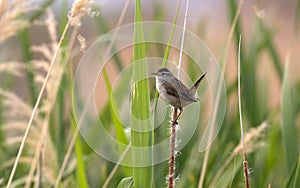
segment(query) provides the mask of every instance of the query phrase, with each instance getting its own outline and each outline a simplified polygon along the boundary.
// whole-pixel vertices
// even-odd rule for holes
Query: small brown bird
[[[180,111],[175,120],[173,121],[177,122],[177,120],[181,114],[183,110],[183,108],[187,106],[193,102],[197,102],[199,100],[197,96],[197,89],[202,79],[205,77],[206,73],[203,74],[196,82],[191,88],[189,88],[185,85],[170,72],[169,69],[165,68],[160,68],[157,73],[153,73],[156,77],[156,87],[162,99],[174,107],[178,108]]]

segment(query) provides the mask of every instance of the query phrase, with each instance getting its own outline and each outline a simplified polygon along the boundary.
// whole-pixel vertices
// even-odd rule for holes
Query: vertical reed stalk
[[[171,125],[170,142],[170,150],[169,167],[168,184],[168,188],[173,188],[175,184],[174,180],[175,175],[174,171],[175,167],[175,153],[176,135],[176,128],[177,122],[176,120],[178,112],[178,108],[176,108],[174,107],[173,109]]]
[[[238,99],[239,111],[240,121],[241,137],[243,152],[243,167],[244,171],[245,185],[246,188],[250,188],[249,180],[248,169],[248,163],[246,157],[245,147],[244,134],[242,120],[241,100],[240,83],[240,57],[241,39],[241,34],[239,39],[238,54]]]
[[[168,188],[173,188],[175,185],[175,175],[174,171],[175,167],[175,155],[176,135],[176,125],[178,124],[176,119],[177,119],[178,112],[178,108],[176,108],[174,107],[173,109],[171,125],[170,145],[170,150],[169,167],[168,184]],[[180,72],[182,61],[182,56],[184,43],[186,26],[188,10],[189,6],[189,0],[186,1],[186,6],[184,19],[184,23],[181,41],[181,45],[180,50],[178,67],[178,79],[180,79]]]

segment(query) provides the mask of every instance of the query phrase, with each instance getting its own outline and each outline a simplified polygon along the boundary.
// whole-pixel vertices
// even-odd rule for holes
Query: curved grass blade
[[[133,177],[126,177],[125,179],[124,177],[118,185],[117,188],[133,188],[134,182]]]

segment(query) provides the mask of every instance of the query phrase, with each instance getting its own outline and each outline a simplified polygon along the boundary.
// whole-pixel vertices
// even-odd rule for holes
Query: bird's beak
[[[153,75],[159,75],[156,73],[150,73]]]

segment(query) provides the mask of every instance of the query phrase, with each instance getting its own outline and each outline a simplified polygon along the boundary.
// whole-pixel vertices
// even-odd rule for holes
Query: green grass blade
[[[294,166],[294,167],[289,177],[286,182],[284,187],[289,188],[289,187],[298,188],[300,185],[300,181],[299,183],[300,179],[299,177],[300,163],[300,157],[299,155],[298,161]],[[293,187],[292,185],[293,183]]]
[[[284,146],[288,172],[291,172],[294,166],[297,161],[297,159],[299,152],[298,140],[297,135],[297,131],[295,123],[295,108],[291,93],[291,90],[289,86],[288,73],[288,64],[286,64],[283,82],[282,88],[281,105],[281,118],[283,142]]]
[[[236,158],[227,168],[222,174],[222,175],[219,179],[216,185],[214,186],[215,188],[230,187],[231,182],[232,184],[233,178],[238,174],[236,173],[241,172],[241,170],[238,165],[243,163],[243,160],[241,156],[236,156]]]
[[[132,177],[125,177],[127,178],[123,178],[118,185],[117,188],[133,188],[134,182]]]
[[[37,90],[35,84],[34,77],[34,73],[33,66],[31,62],[32,58],[32,55],[29,46],[31,46],[30,38],[29,37],[29,33],[28,29],[23,29],[19,34],[19,38],[21,42],[21,46],[23,55],[24,62],[26,63],[28,67],[28,71],[26,71],[26,77],[28,84],[29,90],[28,90],[30,98],[32,104],[33,106],[37,98]],[[32,22],[40,17],[45,11],[45,9],[52,5],[55,0],[47,0],[41,4],[41,7],[28,18],[30,22]]]
[[[264,34],[264,37],[263,37],[265,41],[266,47],[269,53],[273,63],[278,76],[280,80],[280,82],[283,78],[283,70],[281,66],[281,62],[278,51],[275,46],[273,38],[272,33],[266,26],[264,22],[260,19],[258,19],[258,26],[261,34]]]
[[[19,39],[20,39],[23,56],[24,62],[28,67],[28,71],[26,71],[26,77],[29,89],[28,90],[30,98],[31,104],[34,105],[37,98],[37,90],[35,85],[34,76],[34,69],[32,63],[32,54],[30,50],[29,46],[31,46],[31,42],[30,42],[28,29],[23,29],[19,34]]]
[[[233,23],[235,15],[238,9],[238,6],[237,1],[233,0],[230,0],[226,3],[228,3],[228,10],[231,24]],[[242,34],[241,23],[240,18],[239,18],[236,24],[234,32],[234,40],[237,48],[239,40],[239,36]],[[241,49],[241,62],[243,61],[243,57],[246,57],[243,49],[245,49],[242,44]]]
[[[103,75],[107,91],[108,91],[108,95],[112,98],[110,98],[110,102],[111,104],[109,105],[110,107],[112,121],[114,125],[116,136],[117,140],[125,144],[128,143],[127,139],[125,135],[123,126],[119,120],[117,116],[118,116],[118,112],[116,112],[116,107],[115,110],[114,110],[112,106],[116,106],[116,104],[114,104],[114,99],[111,97],[113,97],[112,93],[112,89],[108,76],[106,69],[103,69]]]
[[[64,124],[64,114],[65,108],[66,94],[65,94],[67,89],[71,90],[71,88],[69,88],[69,81],[72,80],[72,67],[69,63],[66,68],[67,71],[65,73],[62,78],[61,82],[61,86],[58,91],[57,98],[58,102],[57,103],[57,111],[58,113],[56,114],[57,120],[58,125],[60,125]],[[61,165],[65,156],[64,155],[66,149],[66,145],[67,141],[65,136],[67,132],[66,126],[58,126],[53,125],[53,127],[56,127],[57,143],[58,157],[58,161]],[[59,36],[61,36],[64,28],[67,23],[68,6],[68,2],[66,1],[62,1],[61,10],[61,15],[60,24],[59,22],[60,27]],[[62,43],[62,48],[68,47],[67,46],[69,41],[67,37],[66,38]],[[62,63],[66,57],[68,52],[64,51],[62,51],[61,55]]]
[[[41,17],[45,12],[46,9],[52,5],[55,1],[56,0],[45,0],[47,1],[43,1],[40,6],[38,10],[37,8],[35,12],[33,12],[33,13],[29,18],[30,22],[32,22],[37,19]]]
[[[298,157],[298,161],[296,167],[297,165],[296,170],[294,175],[294,173],[291,175],[295,176],[294,184],[293,187],[295,188],[300,187],[300,154]]]
[[[162,64],[162,67],[165,67],[166,66],[170,51],[171,47],[171,42],[172,44],[175,29],[180,9],[182,0],[180,0],[178,5],[174,21],[173,20],[173,25],[168,42],[165,52]],[[158,98],[159,96],[158,90],[157,92],[156,90],[156,95],[155,95],[156,97],[154,98]],[[157,104],[157,99],[155,102],[155,108]]]
[[[89,186],[88,187],[87,177],[85,171],[84,155],[82,146],[81,137],[78,135],[76,139],[75,146],[76,157],[77,157],[76,179],[78,187],[83,188],[88,188]],[[72,118],[72,121],[71,121],[73,129],[76,129],[77,127],[76,122],[74,118]]]
[[[172,29],[168,42],[164,57],[162,64],[162,67],[165,67],[168,59],[171,47],[171,44],[173,39],[174,31],[176,26],[177,20],[179,14],[180,6],[181,8],[181,3],[182,1],[180,0],[177,8],[176,15],[174,20]]]
[[[68,19],[68,13],[69,9],[68,11],[69,2],[64,0],[61,3],[61,13],[60,13],[61,15],[59,21],[59,35],[61,36],[63,32],[64,28],[67,23]],[[68,41],[67,39],[69,38],[65,37],[67,38],[63,41],[62,46],[66,46]]]
[[[152,166],[144,167],[137,167],[137,165],[149,164],[152,160],[152,146],[151,148],[152,140],[152,132],[146,132],[134,131],[140,128],[147,126],[153,126],[148,121],[144,121],[149,119],[150,115],[150,97],[148,91],[148,80],[144,78],[147,77],[145,60],[146,56],[144,38],[142,20],[142,12],[141,7],[140,0],[136,0],[135,15],[134,38],[133,63],[134,61],[133,70],[133,82],[134,84],[132,94],[132,104],[131,108],[132,112],[131,119],[131,131],[132,153],[133,174],[134,182],[134,187],[144,187],[142,188],[152,187]],[[138,150],[142,147],[146,148],[142,152]]]
[[[0,96],[0,151],[2,154],[4,145],[5,137],[5,133],[2,127],[3,126],[3,122],[4,118],[2,117],[4,117],[3,112],[4,112],[3,105],[3,100]]]

